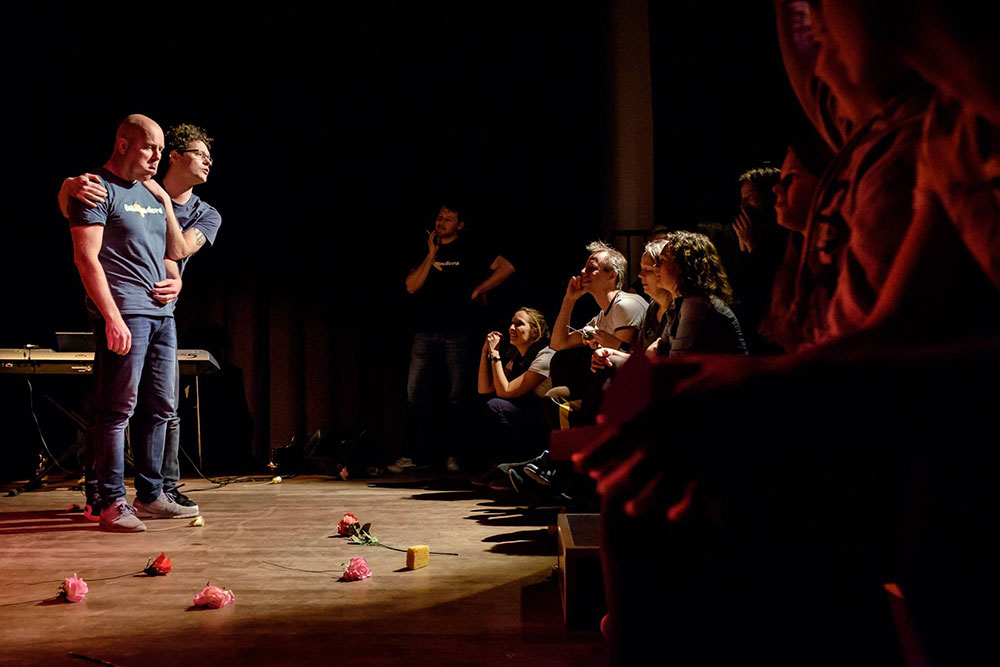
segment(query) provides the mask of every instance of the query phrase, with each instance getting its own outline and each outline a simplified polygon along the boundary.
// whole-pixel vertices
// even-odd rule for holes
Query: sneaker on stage
[[[176,487],[163,489],[163,493],[168,499],[181,506],[192,509],[196,512],[199,512],[198,505],[188,497],[178,490],[184,485],[182,484]]]
[[[137,516],[141,518],[162,519],[169,519],[192,518],[198,516],[199,512],[197,506],[191,507],[185,507],[174,502],[167,497],[165,493],[161,492],[159,496],[153,501],[148,504],[136,499],[134,505]]]
[[[101,529],[113,532],[142,532],[146,530],[146,526],[136,515],[135,509],[126,502],[125,498],[117,498],[112,505],[101,510],[99,517]]]
[[[409,457],[401,457],[394,463],[387,466],[387,470],[392,473],[399,474],[407,471],[411,471],[417,468],[416,464]]]
[[[97,508],[101,505],[96,497],[87,499],[83,513],[85,519],[96,522],[100,520],[100,512]]]
[[[489,481],[486,486],[491,489],[497,491],[509,491],[513,488],[509,479],[507,476],[497,476],[497,477]]]
[[[537,483],[543,486],[553,486],[559,478],[557,470],[553,467],[547,467],[533,463],[526,465],[523,469],[523,473]]]

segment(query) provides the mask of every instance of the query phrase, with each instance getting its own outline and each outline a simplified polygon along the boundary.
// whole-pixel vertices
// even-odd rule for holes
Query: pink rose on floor
[[[224,589],[220,587],[211,585],[207,585],[201,592],[194,597],[194,604],[197,606],[205,606],[213,608],[220,608],[235,602],[235,596],[233,591]]]
[[[349,527],[359,522],[358,518],[353,513],[346,513],[338,524],[338,534],[343,535],[350,535],[351,533]]]
[[[61,589],[65,599],[69,602],[77,602],[83,600],[89,591],[88,585],[74,573],[73,577],[65,579]]]
[[[356,557],[351,559],[345,570],[343,577],[344,581],[355,581],[370,577],[372,576],[372,571],[367,565],[365,557]]]

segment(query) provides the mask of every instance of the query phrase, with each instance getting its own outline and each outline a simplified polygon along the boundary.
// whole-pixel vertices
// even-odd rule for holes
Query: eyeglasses
[[[213,165],[214,161],[212,157],[207,153],[199,149],[185,149],[177,152],[181,153],[193,153],[199,158],[206,162],[209,165]]]

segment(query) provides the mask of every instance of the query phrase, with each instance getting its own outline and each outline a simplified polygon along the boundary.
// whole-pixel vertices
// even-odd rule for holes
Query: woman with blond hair
[[[515,460],[535,455],[546,447],[549,429],[541,408],[541,399],[551,387],[549,376],[549,363],[554,352],[549,346],[549,326],[540,312],[532,308],[522,307],[515,312],[508,327],[506,346],[501,332],[495,331],[488,334],[483,345],[479,367],[478,390],[481,395],[488,396],[485,427],[489,458],[496,460]],[[488,472],[472,481],[485,484],[492,478]]]

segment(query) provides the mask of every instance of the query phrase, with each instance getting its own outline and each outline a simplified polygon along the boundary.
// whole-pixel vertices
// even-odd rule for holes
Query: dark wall
[[[215,138],[213,172],[198,194],[219,208],[225,221],[216,245],[190,262],[177,315],[181,346],[208,348],[231,369],[223,394],[241,386],[252,418],[256,455],[321,426],[373,430],[391,451],[399,440],[397,407],[404,391],[409,335],[403,277],[419,259],[441,195],[457,191],[474,204],[468,228],[512,259],[519,271],[491,300],[498,326],[516,305],[534,305],[554,320],[567,277],[580,268],[583,244],[601,234],[609,115],[608,2],[309,3],[292,1],[256,10],[225,11],[210,3],[46,4],[8,26],[17,37],[3,46],[10,67],[4,169],[8,200],[0,281],[5,290],[0,346],[52,345],[54,330],[86,329],[82,289],[72,263],[69,234],[54,201],[62,178],[99,166],[108,156],[119,119],[141,111],[166,126],[183,121],[205,126]],[[657,218],[702,220],[732,215],[736,172],[765,158],[781,162],[783,122],[799,113],[780,67],[768,2],[725,9],[651,1]],[[230,407],[216,408],[213,419],[228,419]]]
[[[66,5],[24,20],[24,44],[10,47],[20,65],[8,87],[18,130],[10,132],[5,173],[17,192],[8,211],[7,256],[0,278],[8,287],[0,346],[53,345],[53,331],[87,329],[67,228],[54,202],[62,178],[99,166],[108,156],[118,121],[127,113],[144,112],[165,126],[182,121],[204,125],[215,138],[213,174],[198,193],[221,211],[225,220],[216,245],[190,263],[177,316],[181,346],[204,347],[241,370],[256,428],[257,452],[323,425],[359,427],[384,421],[381,409],[402,395],[409,342],[403,277],[419,259],[442,194],[457,192],[472,204],[468,229],[514,260],[519,273],[493,300],[497,317],[508,318],[510,303],[529,303],[554,315],[568,274],[578,269],[582,243],[600,234],[605,141],[606,61],[602,3],[320,3],[285,2],[258,12],[226,13],[210,4],[130,3],[117,12]]]
[[[655,146],[655,202],[657,223],[685,230],[700,222],[733,220],[739,206],[739,189],[736,179],[742,171],[767,163],[780,168],[787,144],[797,135],[813,131],[790,87],[781,58],[771,3],[765,0],[726,3],[698,2],[679,3],[651,0],[650,10]]]

